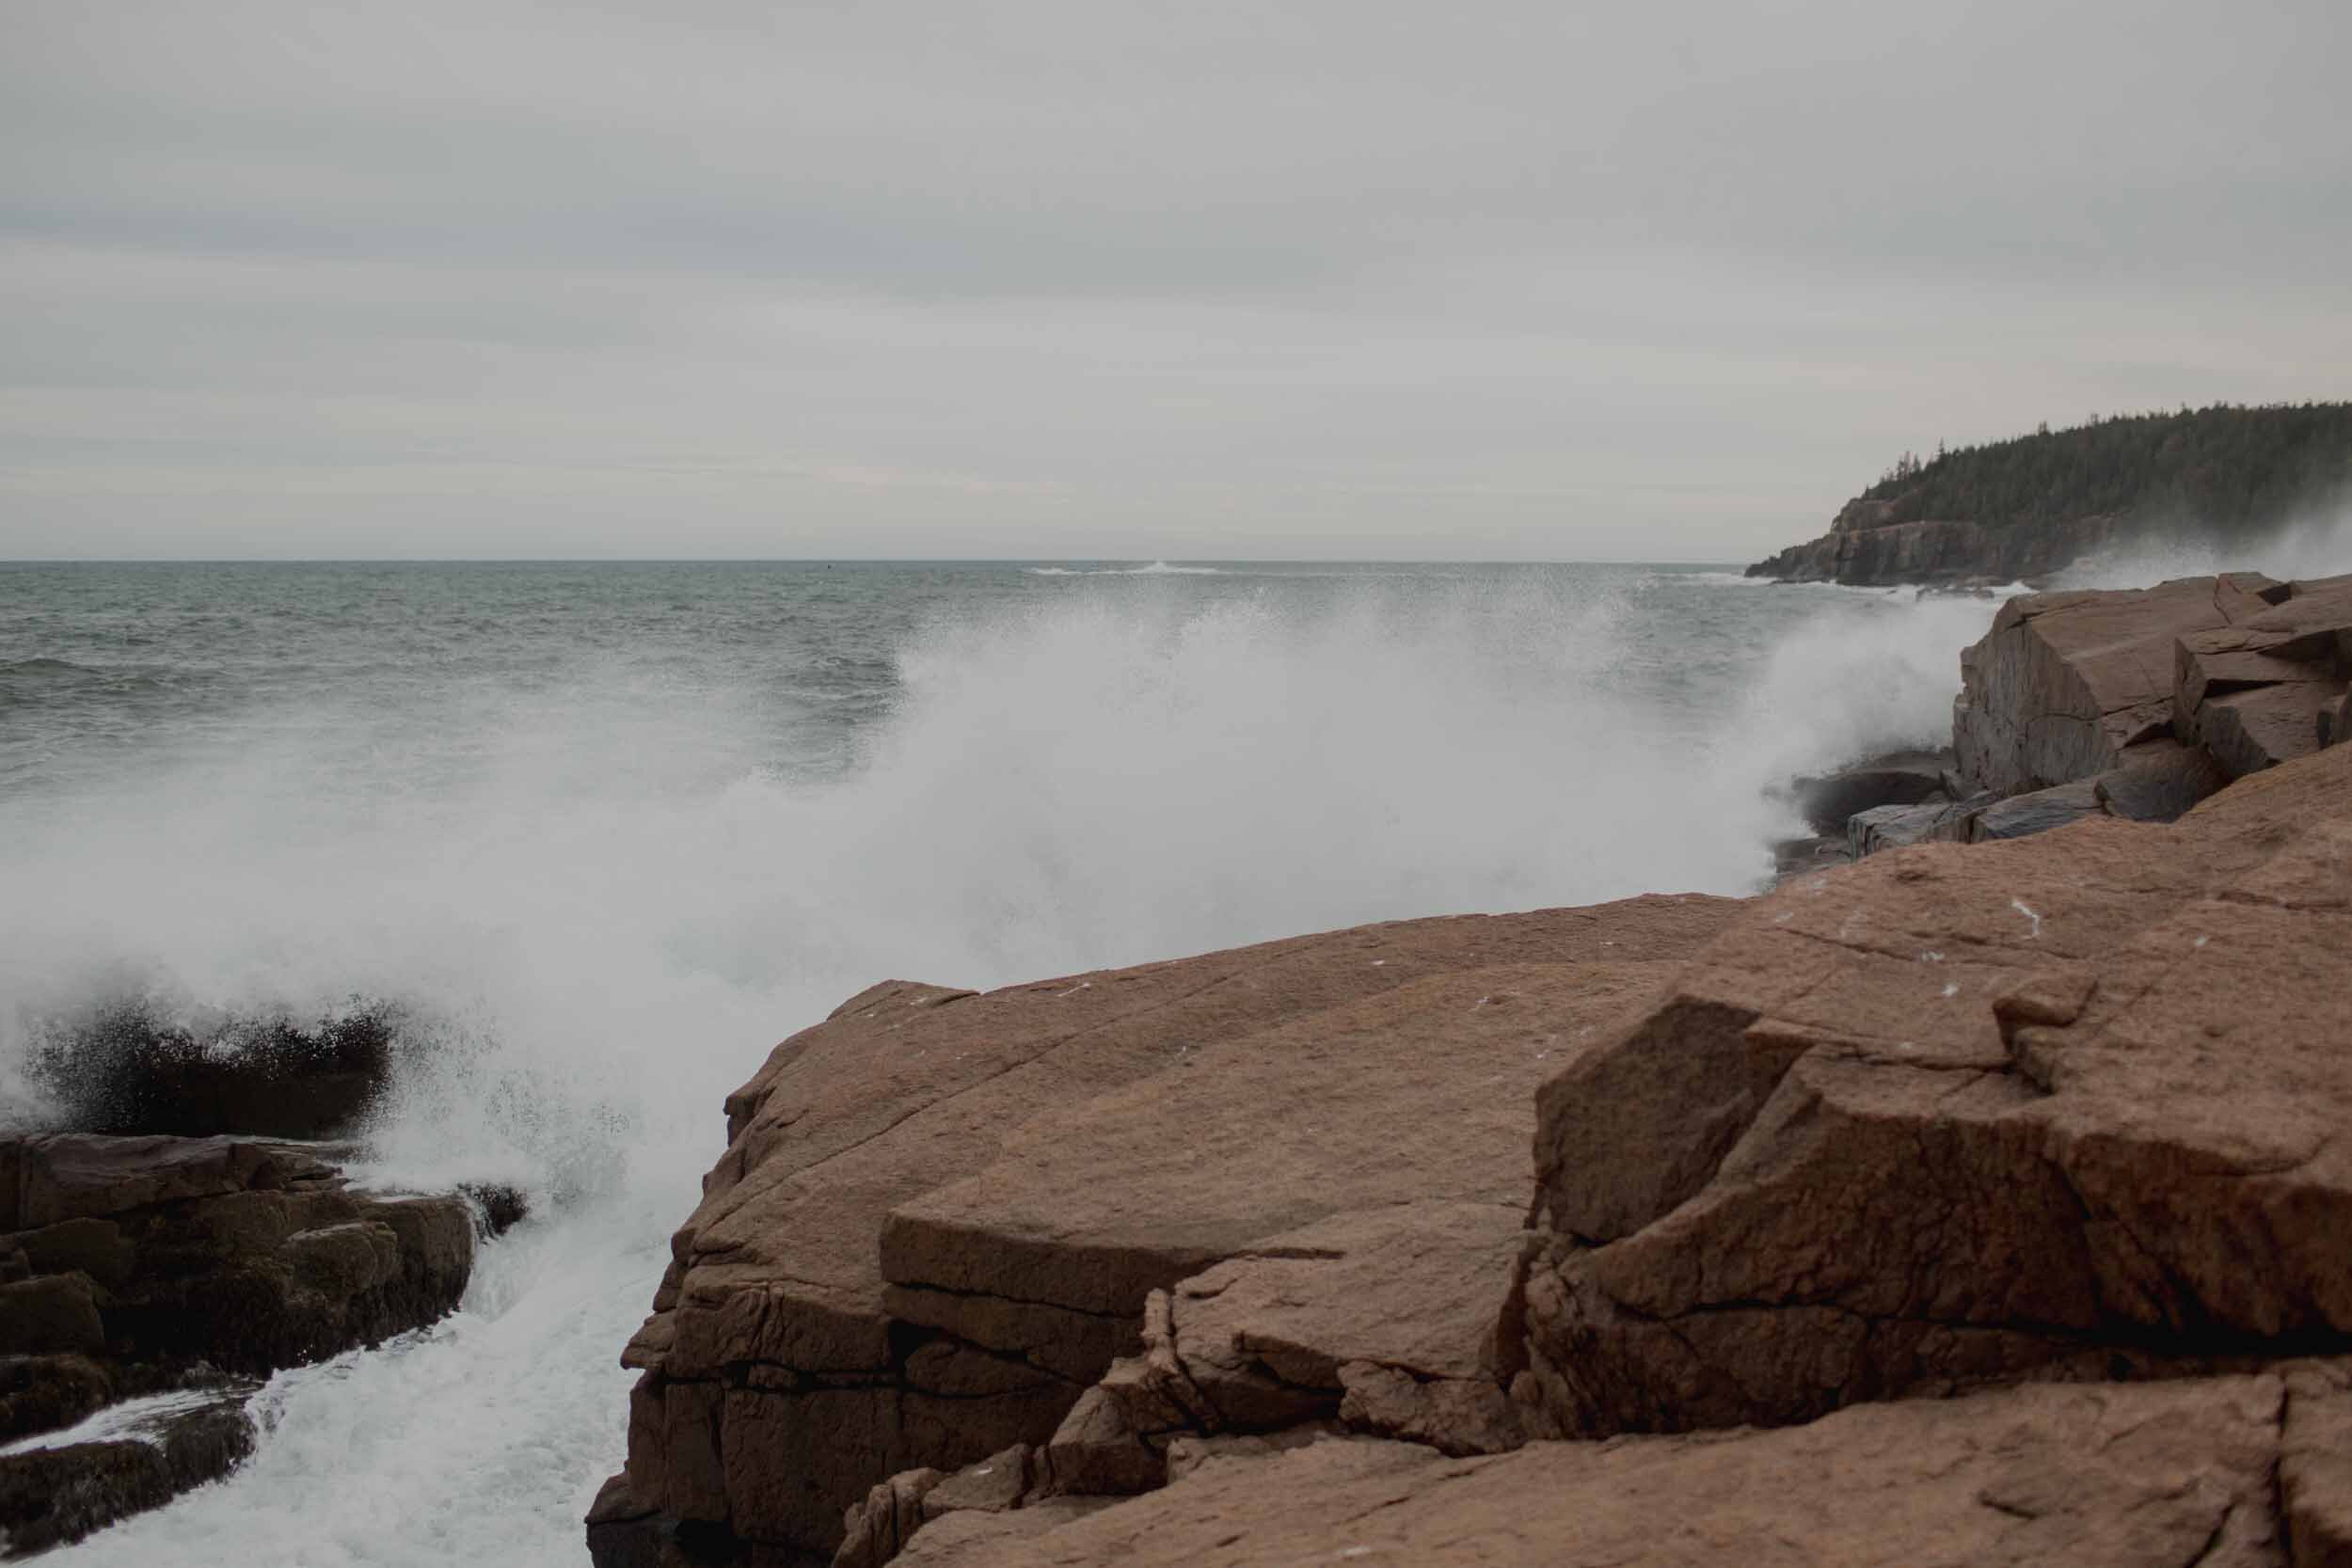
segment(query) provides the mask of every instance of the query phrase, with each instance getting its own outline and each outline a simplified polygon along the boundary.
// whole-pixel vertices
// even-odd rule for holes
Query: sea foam
[[[319,1011],[359,996],[396,1000],[411,1033],[363,1175],[376,1180],[509,1180],[532,1189],[539,1212],[486,1251],[462,1312],[428,1333],[271,1381],[261,1450],[237,1476],[71,1549],[83,1563],[577,1563],[580,1512],[624,1449],[628,1375],[615,1366],[723,1133],[719,1103],[779,1038],[885,975],[977,987],[1123,964],[1368,920],[1595,901],[1649,891],[1749,892],[1769,868],[1765,841],[1791,826],[1764,787],[1792,770],[1934,736],[1945,724],[1958,651],[1990,618],[1985,603],[1819,593],[1748,604],[1811,607],[1762,654],[1735,626],[1660,626],[1625,584],[1553,576],[1327,594],[1086,592],[935,623],[898,650],[899,696],[845,776],[797,776],[751,745],[755,690],[682,695],[617,669],[586,669],[371,736],[358,713],[262,711],[67,802],[0,801],[0,992],[16,1000],[0,1057],[23,1113],[24,1020],[124,986],[182,1008]]]

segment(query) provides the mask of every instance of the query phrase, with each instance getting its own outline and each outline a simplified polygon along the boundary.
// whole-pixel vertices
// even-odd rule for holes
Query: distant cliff
[[[2193,538],[2248,541],[2284,526],[2306,509],[2352,494],[2352,403],[2252,407],[2218,406],[2167,415],[2116,416],[2069,429],[1943,452],[1925,462],[1910,456],[1838,513],[1829,532],[1749,567],[1747,575],[1786,580],[1880,584],[2017,580],[2055,572],[2093,550],[2129,539]]]

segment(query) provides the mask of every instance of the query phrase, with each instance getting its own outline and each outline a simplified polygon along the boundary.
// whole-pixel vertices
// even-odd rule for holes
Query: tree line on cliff
[[[1992,526],[2037,523],[2104,515],[2192,517],[2221,535],[2257,531],[2286,521],[2300,508],[2326,502],[2352,488],[2352,402],[2255,406],[2222,404],[2169,413],[2122,414],[2091,420],[2080,426],[1945,451],[1925,461],[1908,453],[1860,498],[1889,508],[1871,521],[1885,524],[1934,519],[1966,519]]]

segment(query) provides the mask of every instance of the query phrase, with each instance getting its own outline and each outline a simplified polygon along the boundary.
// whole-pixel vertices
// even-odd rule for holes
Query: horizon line
[[[1719,558],[1529,558],[1325,556],[1312,557],[1157,555],[1126,557],[1061,555],[981,557],[733,556],[239,556],[0,557],[0,566],[78,565],[741,565],[760,564],[855,565],[1050,565],[1063,564],[1175,565],[1664,565],[1703,567],[1744,564]]]

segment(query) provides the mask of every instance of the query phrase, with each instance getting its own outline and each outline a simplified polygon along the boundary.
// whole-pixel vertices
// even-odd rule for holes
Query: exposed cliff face
[[[1840,512],[1830,532],[1748,567],[1745,575],[1794,582],[1824,581],[1861,586],[1994,584],[2020,581],[2056,572],[2115,540],[2120,521],[2113,515],[2092,515],[2060,521],[1992,524],[1964,520],[1888,521],[1894,503],[1857,499]]]
[[[2006,795],[2099,778],[2185,747],[2200,748],[2221,777],[2238,778],[2316,750],[2341,736],[2334,722],[2352,671],[2352,578],[2279,583],[2257,573],[2173,580],[2145,591],[2054,594],[2018,597],[2004,605],[1987,636],[1962,655],[1963,689],[1955,701],[1953,736],[1960,770],[1973,783]]]

